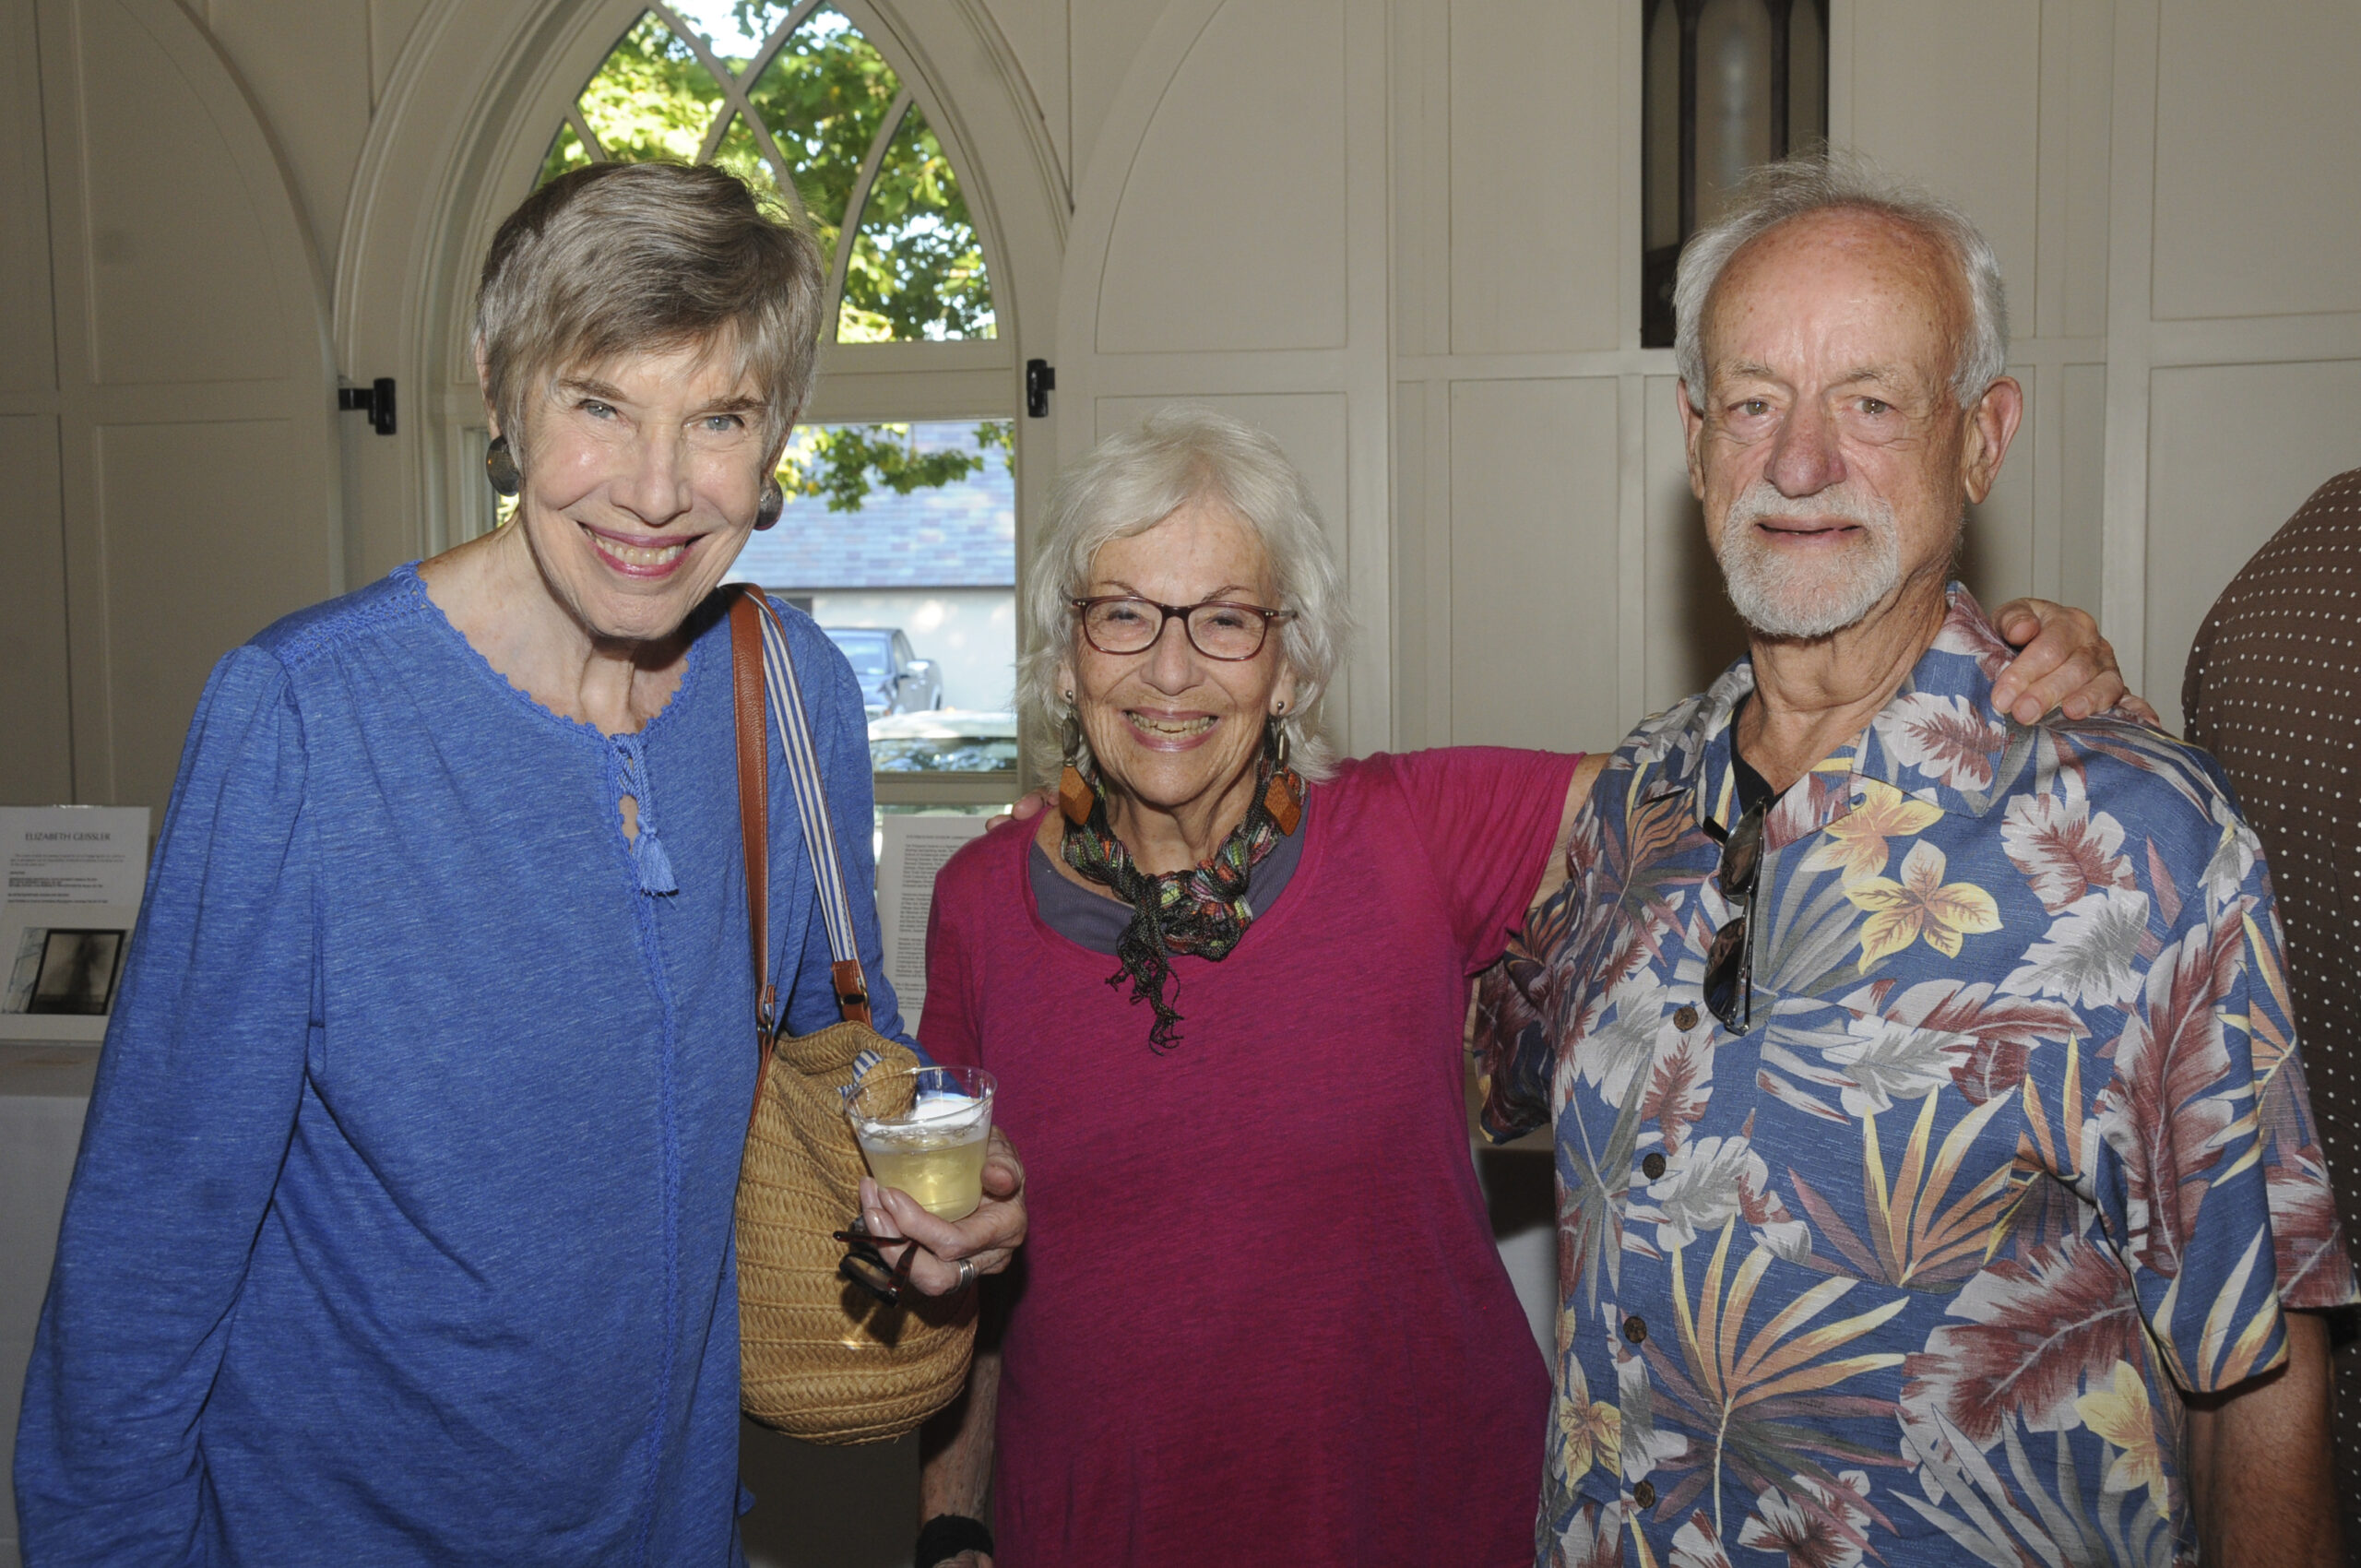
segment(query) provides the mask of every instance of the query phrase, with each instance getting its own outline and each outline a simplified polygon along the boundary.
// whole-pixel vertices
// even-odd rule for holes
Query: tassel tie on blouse
[[[611,737],[619,760],[621,793],[636,801],[636,832],[631,840],[631,850],[641,893],[653,896],[672,895],[679,891],[675,872],[658,834],[653,800],[653,790],[641,738],[636,733]]]

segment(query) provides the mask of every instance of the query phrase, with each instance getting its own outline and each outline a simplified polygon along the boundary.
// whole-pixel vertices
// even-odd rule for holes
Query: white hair
[[[1702,327],[1714,289],[1734,256],[1750,242],[1781,224],[1819,211],[1853,210],[1882,215],[1916,230],[1946,251],[1955,264],[1971,322],[1951,380],[1951,390],[1961,408],[1969,408],[2004,374],[2009,339],[2004,283],[1998,259],[1988,241],[1961,208],[1886,172],[1858,153],[1824,149],[1758,167],[1734,190],[1722,218],[1689,239],[1679,259],[1674,293],[1676,362],[1691,409],[1703,412],[1706,374]]]
[[[1292,767],[1314,782],[1333,775],[1336,753],[1321,728],[1321,703],[1344,658],[1351,629],[1350,613],[1335,554],[1299,474],[1270,435],[1211,409],[1178,404],[1159,410],[1136,430],[1104,439],[1062,472],[1049,500],[1046,529],[1026,595],[1027,651],[1019,662],[1017,695],[1022,725],[1041,745],[1035,754],[1061,758],[1064,699],[1058,671],[1074,657],[1080,630],[1072,600],[1088,594],[1095,558],[1105,544],[1144,533],[1194,500],[1216,500],[1251,529],[1266,554],[1275,605],[1294,614],[1273,628],[1278,654],[1294,676],[1297,698],[1283,720]]]

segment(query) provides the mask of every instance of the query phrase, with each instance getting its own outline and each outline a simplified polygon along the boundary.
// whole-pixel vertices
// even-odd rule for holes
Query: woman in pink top
[[[1476,747],[1338,761],[1314,720],[1348,625],[1339,575],[1299,480],[1270,438],[1211,411],[1180,410],[1097,447],[1059,485],[1030,608],[1042,637],[1022,677],[1029,716],[1060,715],[1065,764],[1058,802],[1032,830],[987,834],[943,868],[936,886],[920,1041],[936,1059],[993,1071],[998,1120],[1026,1155],[1032,1229],[1008,1289],[999,1346],[980,1346],[967,1397],[929,1430],[918,1562],[1047,1568],[1121,1564],[1529,1566],[1551,1378],[1496,1252],[1468,1150],[1458,1048],[1470,977],[1492,962],[1531,903],[1593,768],[1578,757]],[[2121,686],[2085,618],[2063,623],[2034,662],[2069,689],[2096,662],[2106,700]],[[996,1463],[997,1547],[979,1520]]]

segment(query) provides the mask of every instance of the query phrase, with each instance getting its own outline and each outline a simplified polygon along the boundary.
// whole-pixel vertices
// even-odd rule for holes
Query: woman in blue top
[[[752,529],[777,517],[777,459],[812,378],[823,278],[813,245],[717,169],[601,165],[545,186],[503,225],[484,267],[475,349],[494,430],[492,482],[519,495],[516,519],[493,534],[273,626],[216,668],[191,726],[90,1108],[24,1397],[15,1477],[26,1558],[37,1563],[728,1563],[737,1561],[738,1348],[731,1212],[755,1065],[725,618],[716,587]],[[849,884],[869,885],[872,806],[861,701],[850,669],[808,619],[786,610]],[[835,1021],[828,953],[783,767],[772,769],[773,960],[795,1032]],[[937,1294],[1005,1264],[1024,1228],[1020,1171],[1002,1150],[977,1215],[950,1227],[891,1193],[868,1201],[932,1250],[915,1260],[918,1287]],[[879,1027],[899,1032],[869,900],[854,902]]]

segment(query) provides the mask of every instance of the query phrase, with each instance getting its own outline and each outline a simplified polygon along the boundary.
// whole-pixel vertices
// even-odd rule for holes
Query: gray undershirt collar
[[[1067,880],[1036,838],[1028,855],[1028,877],[1041,919],[1055,932],[1091,951],[1112,956],[1133,915],[1130,907]],[[1309,828],[1311,803],[1307,797],[1304,816],[1294,834],[1282,837],[1251,873],[1246,902],[1257,919],[1267,913],[1289,884],[1299,864]]]

